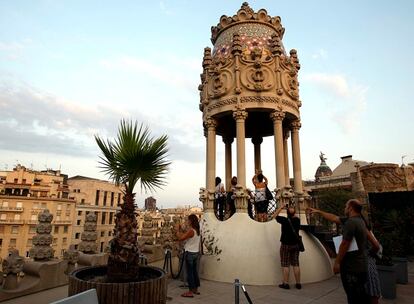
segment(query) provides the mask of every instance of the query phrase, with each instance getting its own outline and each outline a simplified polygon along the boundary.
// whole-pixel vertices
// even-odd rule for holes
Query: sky
[[[95,134],[105,138],[114,138],[121,118],[135,120],[148,126],[153,136],[168,134],[171,165],[166,187],[154,193],[137,192],[138,206],[142,206],[145,196],[154,195],[158,206],[201,205],[198,199],[199,188],[205,186],[205,141],[202,128],[202,113],[198,110],[200,73],[204,47],[211,47],[210,28],[218,23],[220,16],[236,14],[243,1],[168,1],[18,0],[12,1],[0,0],[0,170],[10,170],[18,163],[37,170],[60,169],[70,176],[81,175],[102,179],[108,179],[99,167],[99,151],[94,139]],[[297,49],[301,67],[299,74],[302,124],[300,137],[303,178],[312,180],[320,161],[318,156],[321,150],[326,156],[328,165],[333,169],[339,164],[341,156],[350,155],[355,159],[371,162],[395,163],[414,162],[414,142],[410,136],[414,127],[414,102],[410,93],[413,85],[414,23],[414,1],[394,1],[376,0],[358,1],[300,0],[294,1],[248,1],[255,11],[265,8],[271,16],[280,16],[285,30],[283,41],[285,49]],[[275,184],[274,149],[271,138],[265,138],[262,148],[262,166],[271,186]],[[217,138],[217,175],[224,177],[224,148],[221,138]],[[248,184],[253,170],[253,151],[250,141],[246,141]]]

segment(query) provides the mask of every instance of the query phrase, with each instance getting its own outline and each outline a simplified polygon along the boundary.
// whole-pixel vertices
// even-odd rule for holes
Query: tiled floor
[[[276,303],[289,304],[305,304],[309,303],[318,304],[345,304],[346,300],[339,276],[335,276],[330,279],[322,282],[310,284],[305,284],[301,290],[297,290],[293,288],[289,290],[283,290],[275,286],[245,286],[254,304]],[[201,303],[212,304],[235,303],[235,292],[234,285],[229,283],[221,283],[202,280],[200,290],[201,294],[192,298],[184,298],[180,296],[186,290],[180,287],[183,283],[177,280],[170,280],[168,287],[168,295],[170,299],[167,304]],[[28,303],[45,304],[63,298],[67,296],[67,285],[57,288],[18,298],[2,302],[2,304],[24,304]],[[414,263],[409,263],[409,283],[406,285],[397,285],[397,298],[394,300],[386,300],[382,299],[379,303],[390,304],[414,304]],[[248,303],[243,293],[240,290],[240,304]]]

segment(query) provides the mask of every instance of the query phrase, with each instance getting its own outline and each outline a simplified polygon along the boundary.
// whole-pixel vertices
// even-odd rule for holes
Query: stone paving
[[[306,304],[310,303],[317,304],[346,304],[346,298],[338,275],[325,281],[311,284],[304,284],[302,290],[297,290],[293,288],[289,290],[283,290],[275,286],[245,286],[254,304],[277,303],[290,304]],[[218,304],[235,303],[234,285],[229,283],[221,283],[203,280],[201,282],[200,294],[192,298],[184,298],[180,296],[186,290],[180,287],[183,283],[177,280],[170,280],[168,286],[168,295],[170,299],[166,304],[180,304],[193,303]],[[48,290],[34,294],[2,302],[2,304],[24,304],[28,303],[45,304],[67,297],[67,286],[64,286]],[[409,265],[409,283],[406,285],[397,285],[397,298],[393,300],[380,299],[380,303],[389,304],[410,304],[414,303],[414,264],[412,261]],[[248,303],[241,291],[240,293],[240,304]]]

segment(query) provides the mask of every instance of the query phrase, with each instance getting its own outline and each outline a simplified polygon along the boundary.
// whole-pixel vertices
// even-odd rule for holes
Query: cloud
[[[183,89],[188,93],[192,94],[196,92],[199,81],[199,75],[202,70],[200,64],[197,65],[195,60],[178,59],[173,57],[167,57],[165,63],[158,60],[157,63],[150,60],[150,58],[141,58],[126,55],[115,58],[101,60],[100,65],[105,68],[112,71],[119,71],[123,72],[128,71],[142,76],[149,77],[157,82],[161,82],[165,86],[171,87],[175,89]]]
[[[171,15],[174,13],[169,9],[168,9],[164,1],[160,1],[159,4],[159,6],[162,12],[163,12],[167,15]]]
[[[175,123],[173,119],[155,120],[149,116],[139,112],[138,109],[126,109],[120,110],[117,105],[109,106],[91,106],[67,100],[37,89],[23,82],[7,77],[0,78],[0,137],[0,146],[5,150],[16,151],[60,154],[65,155],[90,157],[92,155],[97,155],[97,148],[92,135],[98,134],[103,137],[113,138],[116,134],[120,118],[133,119],[150,126],[152,135],[168,134],[172,159],[180,159],[190,161],[201,161],[204,154],[200,146],[191,142],[197,132],[192,128],[188,128],[192,123],[186,125]],[[200,130],[200,141],[203,142],[202,134]],[[183,118],[177,117],[177,121]]]
[[[328,52],[325,49],[321,48],[316,51],[316,52],[312,54],[312,58],[315,59],[323,59],[327,57],[328,56]]]
[[[305,84],[309,84],[320,89],[321,97],[323,99],[327,102],[328,110],[331,119],[342,129],[344,133],[353,133],[359,129],[361,115],[366,109],[366,94],[368,90],[368,87],[353,83],[343,75],[339,74],[317,73],[312,74],[305,74],[302,78]]]
[[[21,58],[24,51],[26,49],[32,45],[32,40],[30,39],[24,39],[19,41],[5,42],[0,41],[0,54],[3,53],[5,54],[7,59],[12,60],[17,60]]]

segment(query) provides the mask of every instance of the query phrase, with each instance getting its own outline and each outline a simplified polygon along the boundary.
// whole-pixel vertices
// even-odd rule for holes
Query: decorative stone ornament
[[[93,254],[97,252],[97,246],[96,242],[97,238],[97,234],[96,230],[97,226],[97,217],[94,212],[89,212],[88,214],[87,212],[85,219],[84,232],[82,232],[81,236],[81,240],[82,240],[79,244],[78,249],[82,252],[88,254]]]
[[[4,281],[3,290],[12,290],[18,287],[18,276],[23,276],[24,257],[19,256],[19,251],[16,249],[11,249],[9,253],[8,257],[4,259],[2,263]]]
[[[51,246],[53,239],[51,235],[52,227],[51,223],[53,219],[53,215],[49,211],[48,209],[44,209],[38,216],[39,223],[36,227],[37,234],[33,237],[32,242],[33,246],[29,252],[30,257],[37,261],[47,261],[52,259],[54,255],[54,251]]]
[[[62,258],[68,262],[68,267],[65,273],[68,274],[72,272],[75,268],[75,266],[79,258],[79,251],[75,249],[75,247],[74,245],[70,245],[68,250],[65,251]]]

